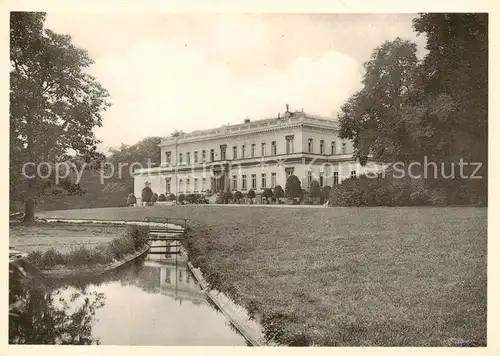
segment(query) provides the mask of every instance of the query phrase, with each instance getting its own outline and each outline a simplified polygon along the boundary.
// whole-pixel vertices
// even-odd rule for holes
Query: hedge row
[[[484,196],[478,192],[477,186],[468,182],[463,182],[451,184],[441,184],[441,188],[434,181],[432,185],[423,180],[409,179],[391,179],[379,177],[375,178],[369,178],[363,175],[358,177],[346,179],[341,184],[333,186],[330,192],[329,201],[329,206],[407,206],[430,205],[438,206],[451,205],[478,205],[482,206],[486,205],[486,200]]]

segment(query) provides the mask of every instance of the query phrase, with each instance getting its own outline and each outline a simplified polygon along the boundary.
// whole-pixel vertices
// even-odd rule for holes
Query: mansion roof
[[[246,118],[243,124],[225,125],[218,128],[205,130],[199,130],[182,134],[176,138],[166,137],[162,139],[160,146],[168,145],[176,143],[191,142],[200,140],[213,139],[230,135],[241,135],[256,132],[274,130],[297,125],[302,125],[332,130],[338,130],[338,121],[332,118],[309,114],[302,111],[288,112],[288,111],[278,117],[252,121]]]

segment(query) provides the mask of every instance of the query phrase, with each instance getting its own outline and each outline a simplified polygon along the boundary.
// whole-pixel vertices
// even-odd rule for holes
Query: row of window
[[[233,159],[243,158],[247,158],[247,149],[246,145],[242,145],[239,151],[238,146],[233,146],[233,150],[232,154]],[[284,137],[286,141],[286,154],[294,153],[294,135]],[[206,150],[201,150],[201,156],[198,155],[199,151],[194,151],[193,158],[193,163],[198,163],[200,158],[202,163],[207,161]],[[191,164],[191,153],[187,152],[184,157],[183,153],[179,153],[179,164],[183,164],[185,158],[187,164]],[[226,151],[227,145],[220,145],[220,160],[226,160]],[[314,153],[314,142],[311,137],[308,141],[308,153]],[[277,146],[276,141],[271,141],[271,155],[277,155]],[[264,157],[267,153],[266,148],[266,143],[262,142],[260,148],[260,156]],[[252,144],[250,147],[250,157],[256,157],[256,144]],[[331,155],[337,154],[336,141],[331,141]],[[325,154],[325,141],[320,139],[320,147],[319,154]],[[215,149],[210,149],[210,160],[211,162],[215,161]],[[166,163],[171,165],[171,153],[169,150],[166,154]],[[342,154],[346,154],[346,143],[342,142]]]
[[[247,190],[247,175],[244,173],[241,177],[241,185],[238,189],[238,175],[232,175],[232,190],[236,190],[240,189],[244,191]],[[267,186],[267,173],[261,173],[261,182],[260,189],[273,188],[276,186],[276,173],[272,172],[271,174],[270,187]],[[201,191],[198,178],[194,178],[193,193],[206,191],[208,189],[206,185],[206,178],[202,178],[201,182]],[[257,174],[251,174],[251,189],[257,190]],[[188,177],[185,181],[185,192],[191,192],[191,181]],[[333,184],[335,185],[339,184],[339,177],[338,172],[333,172]],[[324,173],[320,173],[319,184],[322,188],[325,184]],[[168,177],[166,188],[166,193],[171,193],[171,181]],[[179,192],[184,192],[184,183],[183,179],[179,179]],[[308,187],[310,187],[313,179],[312,172],[308,172]],[[293,169],[288,169],[286,172],[287,178],[293,174]],[[356,177],[356,171],[351,171],[351,177]]]
[[[271,173],[271,177],[270,186],[267,185],[267,174],[262,172],[261,177],[261,189],[272,188],[276,187],[276,173]],[[252,173],[251,178],[251,189],[257,189],[257,175]],[[233,174],[232,179],[232,190],[238,190],[238,176]],[[247,175],[242,175],[241,180],[241,190],[247,190]]]
[[[207,185],[206,178],[202,178],[201,183],[201,187],[200,187],[198,178],[194,178],[193,183],[193,193],[196,193],[205,191],[208,189]],[[185,178],[185,191],[187,192],[191,192],[191,179],[187,178],[186,180]],[[179,179],[179,193],[182,193],[184,190],[184,181],[183,179]],[[171,186],[170,183],[170,179],[167,179],[167,193],[170,193]]]
[[[308,140],[308,152],[310,153],[314,153],[314,141],[311,137]],[[332,155],[337,154],[337,148],[336,141],[331,141],[331,149],[330,151]],[[325,142],[324,140],[320,140],[320,146],[319,153],[322,154],[326,154],[325,151]],[[346,154],[347,152],[346,143],[342,141],[342,154]]]

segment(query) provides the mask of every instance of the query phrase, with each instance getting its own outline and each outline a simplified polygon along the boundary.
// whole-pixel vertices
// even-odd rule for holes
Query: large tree
[[[486,202],[487,192],[488,85],[488,15],[479,13],[463,13],[451,14],[442,13],[438,14],[421,14],[412,22],[417,33],[426,35],[428,52],[421,62],[417,62],[415,54],[416,48],[414,44],[399,39],[385,43],[374,51],[372,57],[365,65],[366,72],[363,81],[364,86],[345,103],[339,116],[341,126],[340,136],[354,140],[355,155],[364,165],[369,154],[378,160],[407,162],[427,160],[438,164],[437,172],[430,172],[426,184],[435,187],[444,187],[449,193],[466,192],[475,200]],[[483,168],[475,174],[484,177],[480,180],[462,179],[443,179],[451,171],[451,164],[458,164],[460,160],[481,163]],[[465,175],[470,176],[477,166],[471,164],[465,168]]]
[[[11,65],[10,80],[10,186],[11,200],[18,198],[25,200],[25,221],[34,220],[34,201],[50,185],[55,182],[52,177],[41,179],[35,167],[43,167],[40,171],[45,178],[56,162],[73,160],[75,167],[80,167],[82,163],[89,163],[102,158],[97,149],[98,141],[92,130],[96,127],[102,125],[101,113],[110,105],[107,100],[108,93],[95,78],[84,71],[93,64],[86,51],[73,45],[70,36],[56,33],[48,29],[44,29],[45,13],[35,12],[10,12],[10,61]],[[75,189],[73,182],[63,181],[62,187],[70,191]],[[26,166],[25,175],[22,171],[23,165],[28,162],[32,163]]]
[[[427,134],[433,139],[427,141],[429,144],[428,151],[435,151],[438,144],[441,156],[445,155],[453,159],[462,158],[484,163],[484,174],[487,174],[488,105],[488,14],[480,13],[428,13],[419,15],[413,22],[416,32],[427,35],[427,43],[426,48],[429,52],[423,60],[420,71],[423,77],[421,83],[423,95],[427,103],[438,98],[447,98],[448,108],[444,107],[444,101],[433,105],[449,112],[444,120],[433,120],[427,111],[421,111],[421,120],[426,123]]]
[[[405,121],[405,106],[412,98],[414,90],[417,64],[416,47],[414,43],[397,38],[393,41],[387,41],[373,51],[371,58],[364,64],[365,72],[362,82],[364,87],[356,93],[343,105],[339,116],[341,137],[353,140],[355,157],[364,165],[369,155],[373,154],[378,159],[386,161],[401,160],[407,160],[412,152],[410,148],[411,143],[408,138],[410,131],[409,123]]]
[[[128,145],[122,144],[119,149],[110,148],[111,155],[108,158],[109,163],[111,163],[115,169],[113,175],[115,180],[119,180],[125,183],[129,190],[133,190],[133,176],[131,176],[132,170],[139,168],[147,168],[149,164],[153,167],[157,167],[160,166],[161,158],[161,152],[159,145],[161,141],[161,137],[154,136],[145,138],[133,145]],[[139,164],[139,166],[133,166]]]

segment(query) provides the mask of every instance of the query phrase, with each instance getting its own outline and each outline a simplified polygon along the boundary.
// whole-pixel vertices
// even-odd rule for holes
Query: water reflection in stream
[[[42,285],[35,280],[30,281],[25,278],[21,284],[11,279],[9,290],[11,310],[9,318],[9,342],[23,344],[96,344],[119,345],[247,345],[246,341],[226,319],[226,318],[207,301],[205,295],[187,268],[186,262],[180,255],[167,255],[152,254],[144,258],[136,260],[98,281],[84,282],[73,282],[69,285],[55,286]]]

